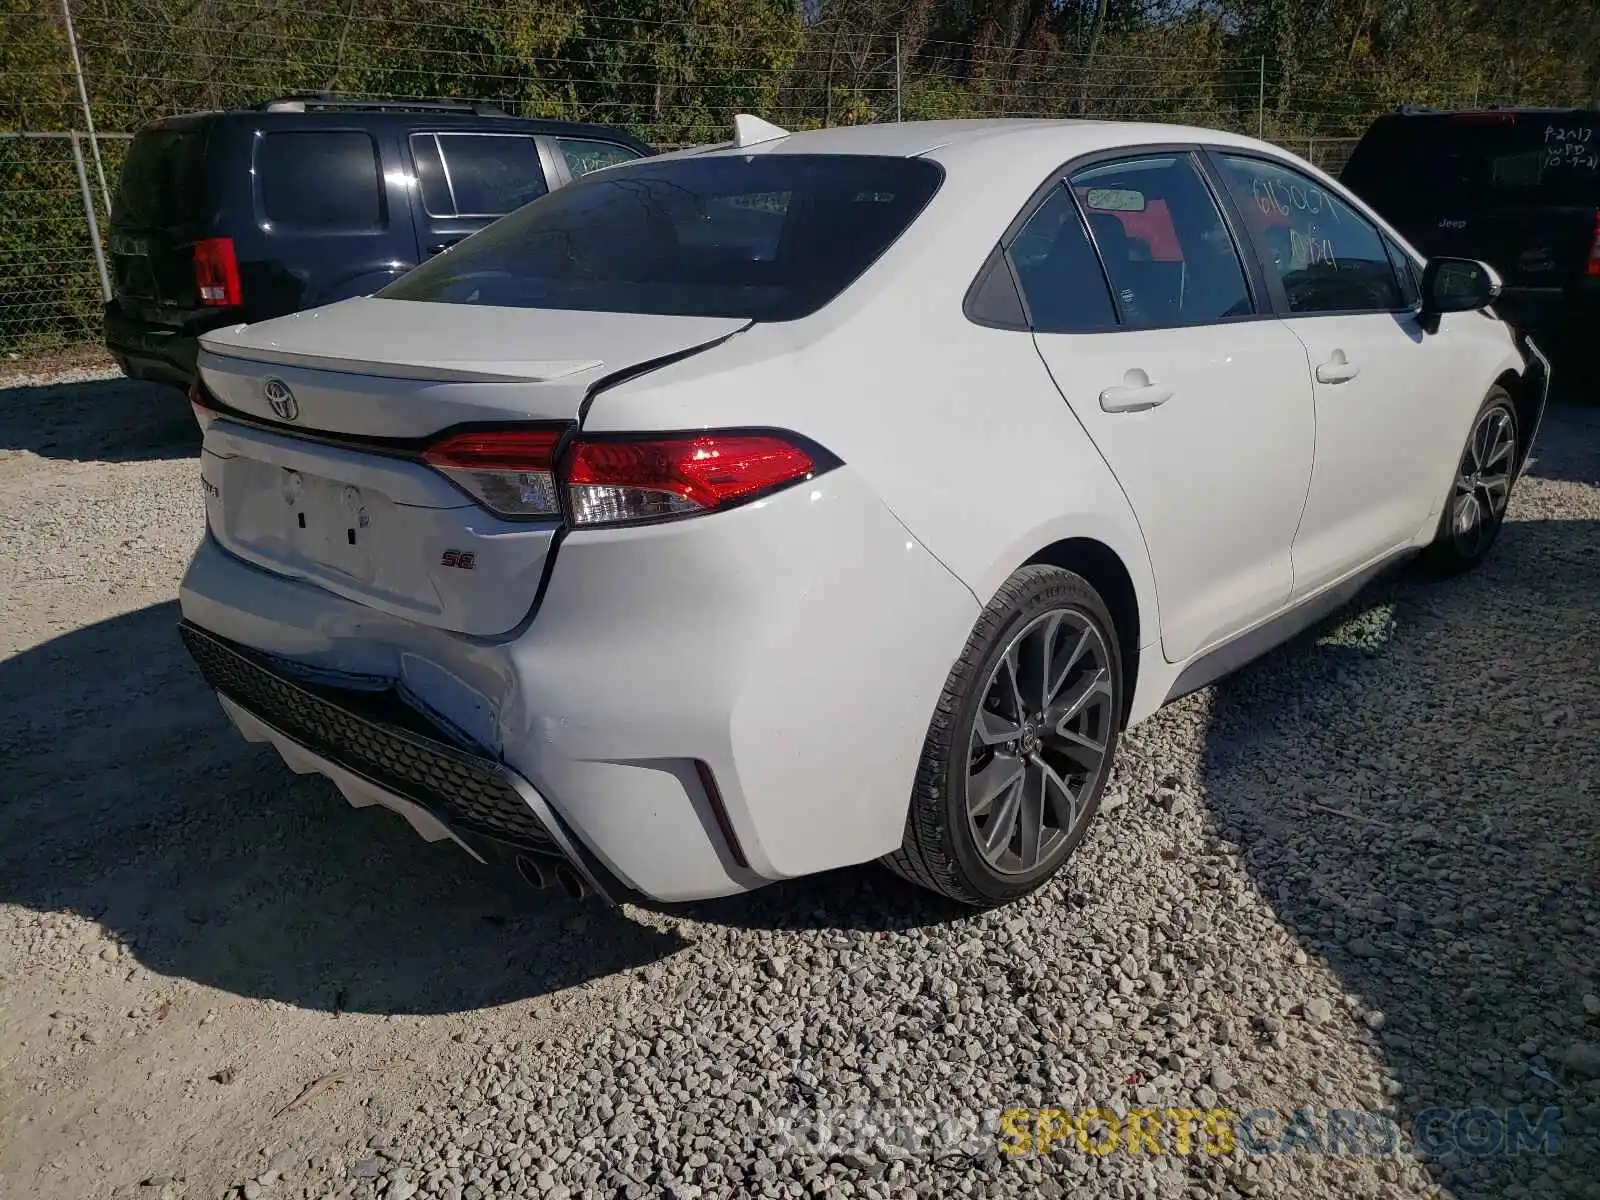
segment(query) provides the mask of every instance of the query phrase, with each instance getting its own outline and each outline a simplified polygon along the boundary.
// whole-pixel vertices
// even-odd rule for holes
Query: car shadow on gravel
[[[1528,469],[1531,476],[1600,487],[1600,384],[1595,384],[1596,395],[1587,402],[1570,402],[1552,407],[1545,418],[1546,424],[1537,439]],[[1550,435],[1554,428],[1561,428],[1562,436],[1558,438]]]
[[[1479,572],[1452,581],[1428,582],[1404,573],[1372,590],[1341,616],[1215,687],[1201,778],[1209,816],[1221,837],[1238,845],[1241,867],[1307,952],[1336,973],[1353,1011],[1332,1016],[1369,1041],[1403,1090],[1391,1101],[1406,1131],[1429,1109],[1522,1108],[1535,1122],[1548,1104],[1565,1111],[1559,1154],[1447,1154],[1428,1163],[1437,1181],[1461,1195],[1596,1195],[1584,1182],[1600,1179],[1600,1086],[1563,1062],[1575,1042],[1600,1043],[1599,1017],[1586,1017],[1583,997],[1600,987],[1600,521],[1535,519],[1512,522]],[[1305,1095],[1312,1110],[1354,1105],[1337,1095]],[[1303,1039],[1305,1015],[1284,1014],[1290,1036]],[[1428,1129],[1448,1139],[1449,1119]]]
[[[977,910],[907,882],[874,862],[770,884],[752,893],[683,905],[659,906],[660,910],[721,926],[758,931],[816,932],[832,930],[889,934],[936,926],[945,926],[976,916]]]
[[[42,458],[65,461],[127,462],[192,457],[200,451],[200,431],[184,394],[176,388],[116,377],[38,386],[0,387],[0,458],[7,452],[30,452]]]
[[[107,943],[48,942],[41,927],[29,960],[52,971],[52,955],[83,954],[95,970],[124,970],[130,957],[150,970],[250,997],[318,1010],[408,1014],[466,1011],[545,994],[661,959],[680,949],[682,940],[594,903],[577,905],[553,889],[536,891],[475,863],[450,844],[425,844],[399,819],[377,809],[353,810],[325,780],[292,776],[274,752],[241,741],[198,676],[177,637],[178,606],[167,602],[73,631],[0,663],[0,901],[43,913],[74,913],[98,921],[125,949],[114,966],[98,960]]]

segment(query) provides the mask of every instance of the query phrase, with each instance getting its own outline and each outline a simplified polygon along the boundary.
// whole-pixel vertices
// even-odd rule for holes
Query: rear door
[[[500,217],[551,191],[551,167],[540,139],[531,133],[417,129],[407,135],[407,149],[418,186],[413,191],[419,260],[434,256]]]
[[[192,250],[194,241],[206,232],[203,228],[210,192],[207,167],[208,127],[201,122],[161,123],[142,130],[134,139],[124,161],[109,228],[110,269],[115,300],[124,312],[137,319],[176,326],[199,305]]]
[[[1590,113],[1488,111],[1392,118],[1368,137],[1350,163],[1343,179],[1397,227],[1424,255],[1473,257],[1489,262],[1513,289],[1561,289],[1586,272],[1600,205],[1600,116]]]
[[[1274,614],[1288,603],[1293,583],[1290,549],[1312,471],[1313,415],[1303,347],[1257,298],[1230,231],[1190,148],[1128,154],[1072,171],[1067,182],[1044,201],[1010,246],[1039,350],[1060,392],[1123,486],[1144,534],[1159,592],[1164,657],[1178,663]]]

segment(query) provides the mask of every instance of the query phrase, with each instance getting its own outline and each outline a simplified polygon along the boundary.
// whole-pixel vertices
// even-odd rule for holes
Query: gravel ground
[[[1476,576],[1442,585],[1397,575],[1337,619],[1130,733],[1098,824],[1066,875],[1024,903],[982,916],[951,908],[870,867],[669,912],[605,909],[521,890],[374,811],[357,812],[232,734],[177,646],[173,589],[201,526],[192,422],[180,395],[82,370],[45,379],[0,378],[0,781],[0,1195],[185,1197],[818,1196],[1600,1196],[1600,408],[1553,412],[1496,554]],[[996,1113],[1040,1104],[1068,1109],[1304,1109],[1323,1133],[1328,1109],[1391,1109],[1405,1134],[1394,1154],[1206,1153],[1085,1153],[1070,1136],[1044,1156],[996,1153]],[[1409,1154],[1414,1119],[1436,1107],[1561,1112],[1557,1154]]]

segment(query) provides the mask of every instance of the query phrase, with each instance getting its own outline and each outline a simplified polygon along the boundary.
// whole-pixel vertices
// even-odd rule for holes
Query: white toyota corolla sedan
[[[1417,551],[1444,573],[1474,566],[1494,542],[1544,406],[1548,365],[1489,309],[1499,287],[1491,268],[1467,260],[1424,261],[1365,205],[1302,160],[1247,137],[1176,126],[1040,121],[913,123],[791,133],[742,116],[732,143],[610,168],[522,208],[370,296],[206,336],[195,390],[208,530],[181,587],[184,641],[244,737],[273,744],[293,770],[327,775],[353,804],[392,808],[418,831],[572,892],[669,901],[714,896],[869,859],[972,905],[999,904],[1031,891],[1062,865],[1093,818],[1122,730],[1326,615],[1383,567]]]

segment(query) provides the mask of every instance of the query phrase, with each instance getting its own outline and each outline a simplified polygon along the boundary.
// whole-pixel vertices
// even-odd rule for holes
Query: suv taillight
[[[1595,218],[1595,226],[1590,248],[1587,266],[1587,275],[1591,277],[1600,277],[1600,210],[1597,210]]]
[[[196,284],[201,305],[206,306],[232,306],[242,303],[242,294],[233,240],[229,237],[217,237],[199,240],[194,244],[193,257]]]
[[[491,512],[512,519],[557,516],[561,510],[559,487],[572,525],[582,528],[638,523],[693,515],[737,505],[804,479],[833,464],[823,453],[774,432],[711,432],[655,437],[576,439],[567,446],[557,463],[556,452],[565,432],[560,426],[458,433],[442,439],[423,452],[423,462],[448,477]]]

